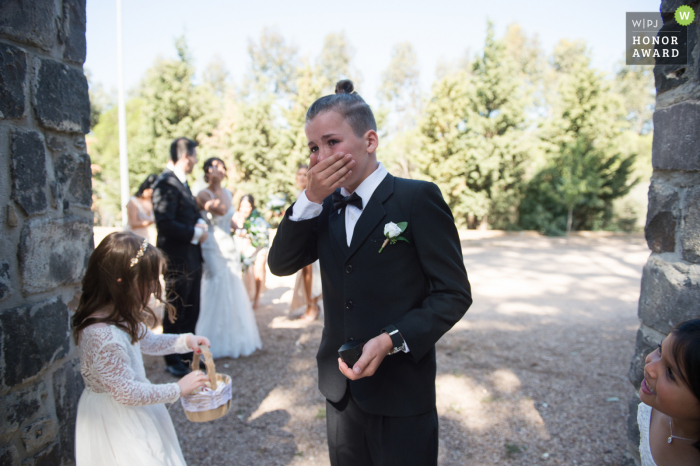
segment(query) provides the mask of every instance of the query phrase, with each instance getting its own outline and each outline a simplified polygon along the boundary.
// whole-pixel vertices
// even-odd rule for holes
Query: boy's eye
[[[318,149],[317,147],[311,147],[310,150],[311,153],[313,153],[319,150]]]
[[[333,139],[332,139],[330,140],[329,140],[328,144],[332,146],[338,143],[338,141]]]

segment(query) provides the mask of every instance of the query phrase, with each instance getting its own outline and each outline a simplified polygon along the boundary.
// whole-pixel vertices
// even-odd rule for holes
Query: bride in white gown
[[[221,182],[226,175],[226,168],[224,162],[217,158],[210,158],[204,162],[205,181],[209,183],[208,187],[197,194],[197,201],[209,226],[207,241],[202,244],[203,270],[201,289],[200,313],[196,328],[197,334],[206,336],[211,341],[211,351],[214,358],[248,356],[262,346],[255,318],[247,292],[241,278],[240,254],[231,235],[232,219],[235,212],[232,202],[232,193],[221,186]]]

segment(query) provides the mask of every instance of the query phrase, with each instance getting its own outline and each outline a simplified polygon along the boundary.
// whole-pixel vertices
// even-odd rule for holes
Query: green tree
[[[520,210],[522,228],[539,230],[551,234],[563,234],[575,229],[598,229],[611,228],[613,201],[627,194],[638,180],[630,180],[636,153],[626,153],[623,144],[623,133],[629,130],[621,96],[613,91],[609,82],[590,66],[590,55],[584,43],[561,41],[555,49],[552,59],[554,77],[558,83],[554,97],[550,93],[551,117],[544,123],[541,135],[550,155],[548,165],[529,182]]]
[[[201,140],[210,134],[219,118],[220,104],[210,86],[206,84],[197,86],[193,85],[194,67],[183,36],[175,41],[178,60],[158,58],[148,71],[136,94],[126,102],[128,158],[129,162],[129,189],[133,193],[148,174],[161,172],[169,159],[169,147],[174,137],[183,136]],[[93,185],[96,198],[95,204],[98,220],[104,224],[114,224],[121,221],[117,107],[111,107],[102,114],[93,129],[89,149],[96,171]]]
[[[384,164],[393,172],[403,177],[412,178],[417,168],[415,161],[420,135],[416,128],[421,102],[421,93],[419,85],[419,73],[417,55],[412,45],[408,41],[394,46],[391,54],[392,58],[388,66],[382,73],[382,79],[378,94],[380,105],[377,118],[382,139],[381,158]]]
[[[218,100],[222,103],[229,89],[229,74],[222,57],[217,56],[206,67],[203,73],[203,83],[208,86],[211,93],[216,96]]]
[[[614,85],[614,90],[618,92],[622,97],[627,119],[630,122],[632,131],[638,134],[647,134],[651,132],[653,124],[652,119],[655,107],[655,91],[653,70],[646,66],[631,66],[627,65],[622,62],[615,76]]]
[[[113,105],[112,100],[106,92],[101,84],[93,81],[91,72],[87,69],[85,69],[85,74],[88,82],[90,106],[90,128],[93,129],[99,122],[101,114],[108,110]]]
[[[144,110],[145,125],[142,132],[137,139],[130,143],[130,156],[134,155],[134,164],[164,168],[169,158],[169,147],[174,138],[182,136],[197,140],[201,140],[212,132],[220,116],[219,105],[209,86],[195,86],[193,82],[195,70],[184,35],[175,40],[178,59],[158,58],[147,72],[139,92],[145,103]]]
[[[88,148],[93,166],[93,191],[95,199],[93,210],[96,214],[96,223],[105,226],[120,225],[121,218],[120,169],[118,121],[118,111],[116,106],[110,108],[101,115],[99,122],[93,129],[91,134],[88,138]],[[133,98],[128,100],[126,104],[127,138],[129,148],[138,147],[143,125],[146,123],[143,113],[145,102],[142,98]],[[129,158],[129,185],[132,192],[140,185],[148,174],[162,171],[163,166],[156,166],[147,160],[140,160],[135,149]]]
[[[395,132],[397,133],[414,126],[420,106],[420,95],[418,62],[416,53],[412,45],[408,41],[394,46],[391,55],[391,61],[382,74],[382,79],[379,91],[379,99],[382,104],[390,106],[390,111],[395,120]]]
[[[623,60],[620,64],[613,83],[613,90],[621,96],[626,114],[626,118],[630,124],[630,130],[623,133],[621,147],[629,153],[637,153],[632,176],[639,179],[640,183],[633,187],[630,193],[613,201],[613,224],[619,229],[626,231],[643,230],[647,210],[649,181],[652,174],[651,152],[653,123],[652,118],[655,105],[655,91],[653,71],[649,67],[643,66],[626,66]]]
[[[493,25],[489,22],[484,50],[472,63],[471,72],[457,71],[438,81],[433,87],[432,96],[425,108],[421,129],[425,142],[425,156],[420,159],[420,170],[424,178],[436,181],[446,196],[458,223],[473,228],[487,222],[498,228],[513,227],[517,221],[517,208],[528,150],[532,138],[525,130],[527,100],[518,64],[508,53],[504,40],[495,38]]]
[[[297,72],[297,94],[293,97],[291,107],[283,112],[286,124],[281,133],[282,137],[280,148],[284,167],[283,174],[284,178],[280,180],[281,192],[291,200],[296,198],[297,191],[294,178],[297,168],[301,164],[308,164],[310,154],[305,133],[306,113],[309,107],[321,96],[324,82],[323,78],[319,77],[318,70],[307,61],[304,62]]]
[[[354,67],[352,62],[355,55],[355,50],[349,41],[344,32],[339,33],[330,33],[324,39],[324,43],[319,57],[317,61],[318,71],[324,80],[322,92],[324,96],[334,92],[335,84],[341,79],[352,79],[356,90],[361,89],[362,79],[361,73]]]
[[[284,37],[276,29],[264,28],[260,35],[259,42],[249,41],[248,52],[251,59],[251,66],[246,87],[248,93],[271,93],[280,96],[296,93],[295,84],[296,78],[295,74],[298,66],[298,50],[296,46],[288,44]]]
[[[308,150],[303,130],[306,110],[320,94],[317,74],[305,60],[297,62],[295,49],[287,45],[285,39],[274,31],[264,30],[260,39],[260,46],[253,44],[248,48],[252,63],[244,94],[227,98],[224,114],[211,138],[204,140],[203,149],[208,155],[217,155],[227,161],[235,188],[240,193],[253,193],[263,211],[265,202],[272,196],[282,195],[289,199],[295,197],[294,176],[297,165],[308,158]],[[297,67],[290,71],[290,63],[297,63]],[[268,46],[267,50],[262,50],[264,45]]]

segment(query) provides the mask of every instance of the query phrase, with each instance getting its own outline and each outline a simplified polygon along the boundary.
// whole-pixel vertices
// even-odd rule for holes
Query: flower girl
[[[85,386],[79,402],[76,427],[76,466],[135,466],[146,465],[179,466],[185,463],[172,422],[164,405],[203,386],[209,379],[200,371],[194,371],[175,383],[153,385],[146,377],[141,353],[156,355],[197,351],[200,344],[210,345],[208,339],[190,334],[174,335],[154,335],[144,323],[155,318],[153,311],[147,305],[151,292],[157,297],[162,295],[159,277],[164,261],[162,254],[146,241],[130,233],[111,233],[101,242],[90,258],[82,287],[82,294],[78,308],[72,319],[73,335],[79,348],[81,371]],[[173,308],[166,303],[165,307],[172,319]]]
[[[700,464],[700,318],[681,323],[666,337],[656,350],[646,357],[643,380],[639,392],[641,400],[638,410],[638,421],[640,432],[640,454],[643,466],[679,466]]]

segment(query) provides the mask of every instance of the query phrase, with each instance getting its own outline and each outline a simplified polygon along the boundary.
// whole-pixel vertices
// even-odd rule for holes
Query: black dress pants
[[[176,270],[168,270],[165,275],[166,283],[166,293],[171,303],[176,309],[176,321],[171,323],[166,312],[163,318],[163,333],[172,334],[194,333],[200,310],[200,294],[202,270],[200,266],[197,270],[186,271],[182,269]],[[193,353],[165,355],[166,365],[173,365],[183,361],[191,361]]]
[[[368,414],[358,407],[348,388],[344,397],[339,403],[333,403],[327,400],[327,433],[331,466],[437,466],[438,450],[438,419],[436,409],[422,415],[406,417],[391,417]]]

